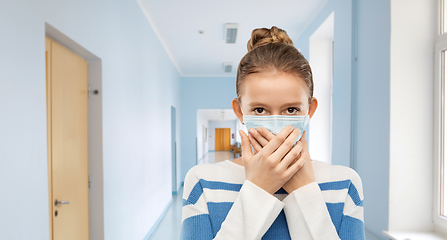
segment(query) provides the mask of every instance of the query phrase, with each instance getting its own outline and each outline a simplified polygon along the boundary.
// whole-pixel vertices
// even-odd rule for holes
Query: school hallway
[[[176,240],[180,239],[181,224],[182,218],[182,212],[183,200],[182,202],[183,187],[181,187],[177,193],[178,194],[173,195],[170,205],[159,220],[158,225],[154,229],[148,240]]]
[[[182,214],[181,210],[183,202],[182,200],[183,190],[182,186],[177,193],[173,197],[172,202],[165,212],[162,217],[159,221],[157,227],[153,231],[150,238],[147,240],[178,240],[180,237]],[[207,153],[200,159],[198,164],[211,164],[226,160],[233,160],[234,156],[233,152],[229,151],[213,151]]]
[[[239,63],[246,53],[252,29],[276,26],[285,30],[296,48],[311,65],[318,108],[306,131],[311,157],[333,164],[353,168],[361,178],[365,199],[363,216],[366,240],[415,239],[419,236],[447,235],[447,186],[444,182],[447,171],[444,161],[446,126],[445,80],[447,52],[447,0],[299,0],[258,1],[238,0],[221,1],[139,0],[0,0],[0,193],[0,240],[34,239],[43,240],[119,240],[178,239],[180,232],[183,184],[187,173],[193,166],[235,159],[231,149],[237,151],[241,141],[239,130],[246,131],[243,121],[232,112],[233,99],[237,99],[236,82]]]

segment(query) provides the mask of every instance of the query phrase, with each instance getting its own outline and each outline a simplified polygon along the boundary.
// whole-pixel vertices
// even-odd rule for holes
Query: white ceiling
[[[237,118],[232,109],[200,109],[196,111],[198,111],[198,114],[202,114],[203,117],[209,120],[227,121],[236,120]]]
[[[254,28],[277,26],[287,31],[292,40],[297,40],[301,34],[329,0],[229,0],[223,1],[211,0],[137,0],[142,9],[175,65],[182,76],[235,76],[238,63],[247,51],[246,44]],[[238,23],[239,27],[236,44],[226,44],[224,37],[224,23]],[[224,73],[223,62],[230,62],[234,63],[232,73]],[[199,34],[199,30],[203,30],[204,34]]]

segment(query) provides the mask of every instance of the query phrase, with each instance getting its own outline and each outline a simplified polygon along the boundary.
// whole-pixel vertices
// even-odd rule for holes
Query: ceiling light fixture
[[[228,44],[232,44],[236,43],[237,33],[239,25],[238,23],[226,23],[225,26],[225,35],[226,43]]]
[[[225,119],[225,112],[223,111],[221,111],[221,121],[224,121]]]
[[[233,72],[232,71],[232,69],[233,63],[231,62],[227,62],[225,63],[224,64],[224,72],[229,73]]]

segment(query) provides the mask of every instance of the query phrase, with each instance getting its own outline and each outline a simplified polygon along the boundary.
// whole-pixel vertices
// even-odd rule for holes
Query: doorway
[[[86,60],[46,36],[45,42],[46,46],[47,115],[48,148],[49,199],[50,221],[50,239],[56,240],[89,239],[89,182],[88,107],[89,88],[88,83],[88,64]]]
[[[312,68],[315,90],[314,95],[318,100],[318,108],[309,124],[308,138],[309,142],[309,150],[312,154],[312,158],[325,162],[330,163],[332,162],[332,129],[333,89],[333,65],[334,30],[334,12],[332,12],[316,31],[309,37],[309,62]]]
[[[48,23],[45,23],[45,36],[58,43],[67,49],[84,59],[88,62],[88,83],[90,88],[90,92],[88,100],[88,149],[89,195],[89,225],[90,239],[104,239],[104,187],[103,144],[103,115],[102,92],[102,60],[97,56],[57,29]],[[50,234],[52,231],[52,212],[50,212]],[[48,176],[49,180],[49,191],[51,188],[51,176]],[[48,162],[48,168],[52,165]],[[53,198],[49,193],[49,199]],[[49,200],[50,208],[52,204]],[[47,172],[50,173],[50,167]],[[48,150],[49,155],[52,153]]]
[[[231,151],[231,138],[230,140],[231,129],[229,128],[215,128],[215,151]]]

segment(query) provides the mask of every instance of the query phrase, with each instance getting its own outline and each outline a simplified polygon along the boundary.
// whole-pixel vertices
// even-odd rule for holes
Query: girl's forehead
[[[275,102],[279,101],[283,102],[298,101],[304,101],[309,98],[309,91],[305,82],[299,77],[293,74],[281,72],[268,72],[264,73],[256,73],[248,75],[245,80],[241,95],[241,97],[247,104],[247,101],[258,101]]]

